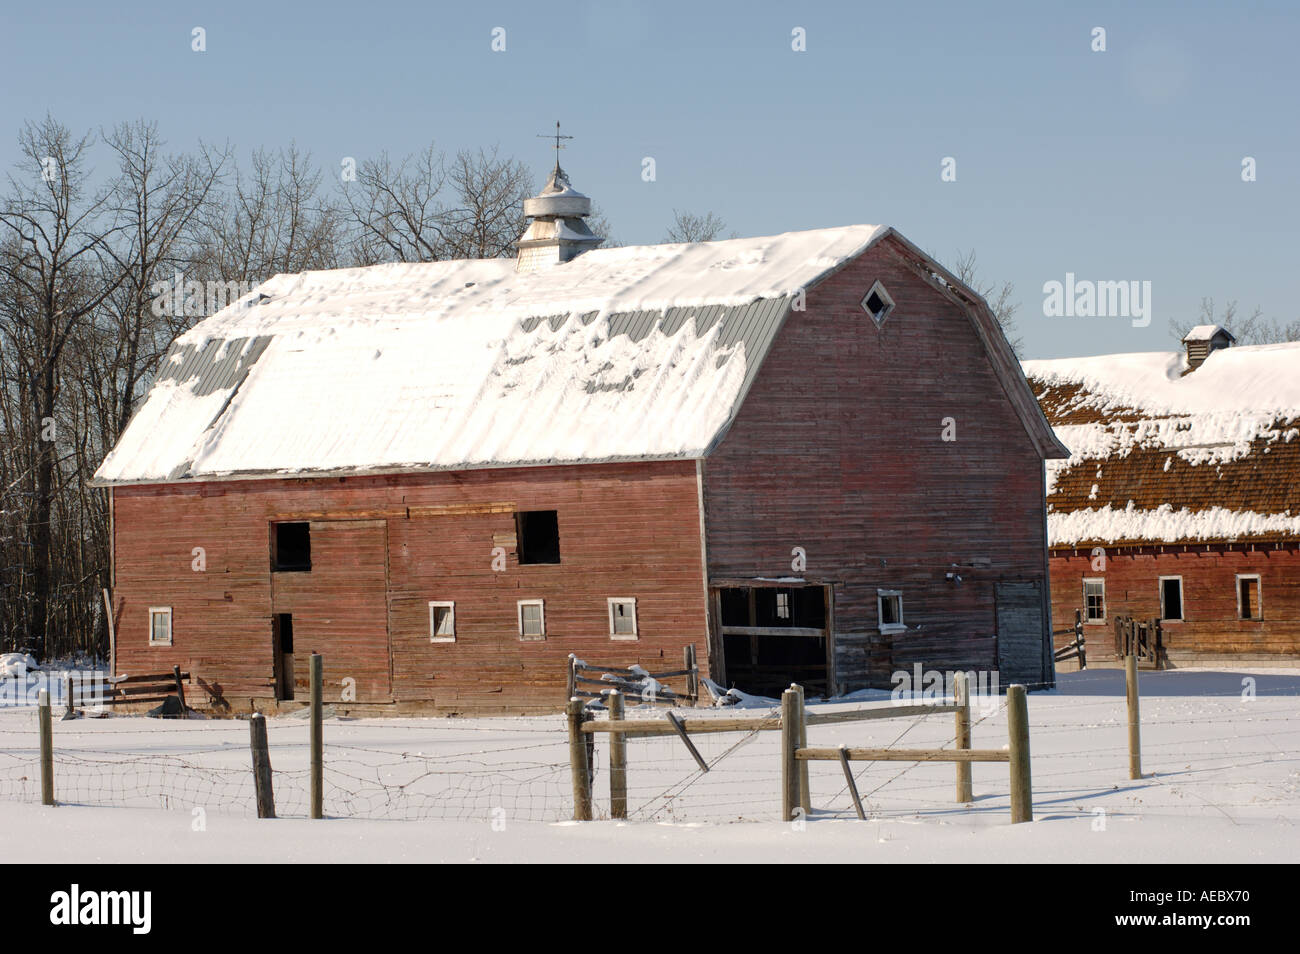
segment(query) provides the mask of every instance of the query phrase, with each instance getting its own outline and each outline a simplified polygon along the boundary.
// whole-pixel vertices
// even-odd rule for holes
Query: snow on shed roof
[[[185,333],[175,342],[147,398],[94,477],[97,484],[211,479],[226,476],[353,472],[704,456],[725,430],[789,308],[789,298],[891,232],[881,226],[852,226],[749,239],[595,250],[556,267],[519,274],[512,259],[394,264],[277,276]]]
[[[1231,340],[1236,341],[1235,337],[1224,328],[1216,324],[1193,326],[1181,340],[1185,342],[1194,342],[1209,341],[1219,334],[1225,335]]]
[[[1228,348],[1210,353],[1204,364],[1188,374],[1183,352],[1157,352],[1024,362],[1024,370],[1050,423],[1072,456],[1047,463],[1049,543],[1057,547],[1082,544],[1300,538],[1300,343]]]

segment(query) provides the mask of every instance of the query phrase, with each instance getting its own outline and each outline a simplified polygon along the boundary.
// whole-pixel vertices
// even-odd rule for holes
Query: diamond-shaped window
[[[892,311],[894,307],[894,302],[880,282],[876,281],[861,302],[861,306],[872,318],[878,327],[882,325],[884,320]]]

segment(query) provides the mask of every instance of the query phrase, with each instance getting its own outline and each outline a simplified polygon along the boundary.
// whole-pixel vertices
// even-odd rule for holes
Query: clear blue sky
[[[559,120],[577,137],[563,157],[576,185],[599,202],[625,245],[658,241],[675,208],[717,212],[739,236],[862,222],[890,224],[945,261],[973,247],[985,278],[1015,282],[1026,355],[1047,356],[1174,348],[1167,321],[1194,318],[1202,295],[1262,308],[1270,319],[1300,317],[1300,240],[1299,3],[875,3],[560,2],[203,2],[112,2],[6,3],[0,28],[0,166],[12,165],[19,123],[49,113],[78,131],[141,117],[157,120],[171,147],[231,141],[241,152],[296,143],[335,173],[343,156],[402,155],[435,140],[446,150],[495,144],[544,173],[552,156],[539,134]],[[1044,318],[1042,285],[1069,272],[1083,279],[1152,281],[1154,319],[1146,329],[1120,318]],[[1258,181],[1241,181],[1242,157],[1256,157]],[[957,182],[940,182],[941,159],[957,160]],[[1091,30],[1106,28],[1107,52],[1091,52]],[[644,156],[657,160],[657,182],[641,181]],[[190,50],[193,27],[206,29],[207,51]],[[491,51],[491,30],[506,29],[506,52]],[[790,49],[794,27],[806,29],[807,52]]]

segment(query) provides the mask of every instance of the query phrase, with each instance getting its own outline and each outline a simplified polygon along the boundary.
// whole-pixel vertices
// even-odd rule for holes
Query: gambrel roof
[[[887,236],[921,256],[890,228],[866,225],[713,242],[593,250],[563,264],[521,274],[512,259],[395,264],[277,276],[178,338],[146,399],[94,477],[98,485],[257,477],[393,472],[567,463],[704,457],[721,440],[797,297]],[[1000,372],[1032,436],[1047,455],[1061,452],[1017,369]],[[926,276],[972,297],[964,302],[997,364],[1014,367],[1003,339],[977,311],[988,306],[931,262]]]
[[[1068,547],[1104,544],[1181,543],[1300,540],[1300,343],[1220,349],[1211,353],[1202,365],[1189,373],[1184,352],[1160,352],[1024,362],[1025,371],[1043,409],[1072,456],[1048,463],[1048,537],[1051,546]]]

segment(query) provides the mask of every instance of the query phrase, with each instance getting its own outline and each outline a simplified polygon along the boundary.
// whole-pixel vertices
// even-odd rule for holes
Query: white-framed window
[[[172,645],[172,609],[168,607],[149,607],[149,645]]]
[[[636,602],[635,598],[609,598],[607,601],[609,618],[610,634],[610,639],[635,640],[638,636]]]
[[[1259,574],[1237,574],[1236,579],[1238,618],[1244,620],[1258,620],[1262,618],[1261,578]]]
[[[430,641],[436,643],[450,643],[456,641],[455,618],[455,603],[451,601],[429,601]]]
[[[1101,578],[1083,578],[1083,592],[1084,608],[1083,619],[1085,623],[1104,623],[1106,619],[1105,588],[1105,581]]]
[[[785,620],[790,618],[790,596],[789,592],[783,591],[778,591],[775,595],[775,613],[777,618]]]
[[[903,617],[903,600],[901,590],[877,589],[878,607],[878,630],[883,633],[904,631],[906,628]]]
[[[524,640],[544,640],[546,636],[544,608],[544,600],[521,600],[517,602],[518,613],[519,639]]]
[[[1161,619],[1167,621],[1180,621],[1184,619],[1182,576],[1162,576],[1158,579],[1161,614]]]

